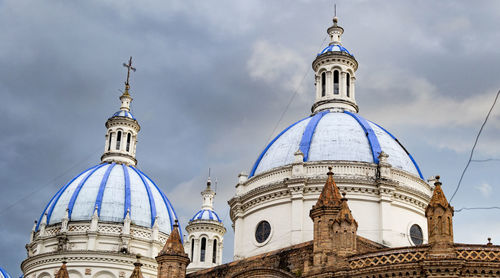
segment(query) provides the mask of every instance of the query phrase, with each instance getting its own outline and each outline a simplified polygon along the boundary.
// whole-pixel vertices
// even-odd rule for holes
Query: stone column
[[[340,81],[339,79],[340,85],[339,83],[340,91],[340,97],[343,99],[347,98],[346,97],[346,72],[341,72],[340,75]]]

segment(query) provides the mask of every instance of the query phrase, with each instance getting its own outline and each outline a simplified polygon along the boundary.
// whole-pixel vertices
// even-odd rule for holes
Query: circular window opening
[[[410,236],[411,240],[414,245],[419,245],[423,244],[423,234],[422,230],[420,226],[416,224],[415,224],[411,226],[410,231]]]
[[[255,238],[258,243],[262,243],[266,241],[269,237],[271,232],[271,228],[270,224],[266,221],[262,221],[258,223],[255,233]]]

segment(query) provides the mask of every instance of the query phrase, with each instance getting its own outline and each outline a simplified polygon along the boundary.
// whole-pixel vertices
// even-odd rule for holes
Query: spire
[[[63,260],[62,265],[58,271],[55,276],[55,278],[69,278],[69,276],[66,265],[67,262]]]
[[[178,222],[176,219],[175,222],[173,226],[173,229],[168,238],[162,250],[160,251],[159,256],[164,255],[169,255],[176,254],[181,255],[185,254],[184,248],[181,241]]]
[[[190,261],[189,257],[185,252],[181,241],[178,223],[175,219],[175,223],[171,232],[162,250],[161,250],[156,258],[158,265],[158,271],[157,278],[184,278],[186,274],[186,268]]]
[[[332,167],[328,167],[329,170],[327,174],[328,176],[327,180],[320,195],[316,204],[313,208],[328,207],[337,207],[340,205],[341,201],[341,196],[338,188],[335,183],[333,176]]]
[[[455,257],[453,234],[453,219],[454,209],[448,202],[441,187],[440,177],[436,176],[435,186],[432,197],[425,211],[425,215],[427,219],[428,233],[428,242],[431,247],[428,256],[437,258],[448,257]]]
[[[131,278],[143,278],[143,276],[141,270],[141,266],[143,265],[140,261],[141,255],[139,254],[136,255],[137,260],[134,264],[134,269],[130,277]]]
[[[440,206],[444,209],[446,209],[451,206],[450,205],[447,200],[445,196],[441,186],[442,184],[439,179],[440,179],[440,176],[436,176],[435,179],[436,179],[434,184],[435,188],[431,199],[428,205],[429,207],[433,207]]]

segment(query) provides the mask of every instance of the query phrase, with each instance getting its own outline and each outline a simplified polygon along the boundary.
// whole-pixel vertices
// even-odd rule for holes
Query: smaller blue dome
[[[352,56],[353,56],[346,48],[341,45],[337,44],[331,44],[333,45],[329,45],[322,50],[318,55],[318,56],[328,52],[343,52],[348,54]]]
[[[208,209],[203,209],[199,211],[190,219],[190,221],[197,220],[214,220],[219,222],[222,223],[222,221],[219,217],[215,211]]]
[[[121,117],[125,117],[135,120],[137,119],[132,115],[133,114],[125,110],[120,110],[115,113],[114,113],[112,117],[118,116]]]
[[[11,277],[1,266],[0,269],[0,278],[11,278]]]

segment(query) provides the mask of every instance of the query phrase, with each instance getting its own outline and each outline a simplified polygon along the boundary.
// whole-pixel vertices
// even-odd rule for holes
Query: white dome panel
[[[304,130],[311,118],[306,118],[289,127],[289,129],[285,132],[279,135],[271,145],[260,161],[259,165],[256,169],[256,172],[262,172],[272,168],[292,163],[294,160],[294,154],[299,148],[300,141]]]
[[[123,218],[125,216],[126,210],[124,209],[125,205],[125,187],[122,185],[125,181],[124,172],[121,165],[115,165],[111,171],[106,184],[106,187],[103,193],[102,203],[99,217],[104,221],[116,222],[120,222]]]
[[[95,207],[96,197],[99,189],[100,183],[108,167],[100,167],[88,177],[84,184],[78,186],[74,192],[72,198],[67,206],[70,208],[71,220],[75,220],[77,221],[89,219],[92,215],[94,211]],[[76,196],[74,203],[74,205],[71,210],[72,199]],[[84,185],[85,187],[84,193],[82,191]]]
[[[393,167],[407,171],[415,175],[420,175],[416,168],[413,162],[410,158],[405,149],[390,135],[376,124],[370,122],[370,125],[374,131],[379,141],[381,147],[384,152],[389,155],[388,161]]]
[[[324,115],[318,124],[315,130],[311,141],[308,161],[339,160],[369,162],[373,162],[372,154],[368,140],[362,128],[354,118],[344,113],[329,113]]]

